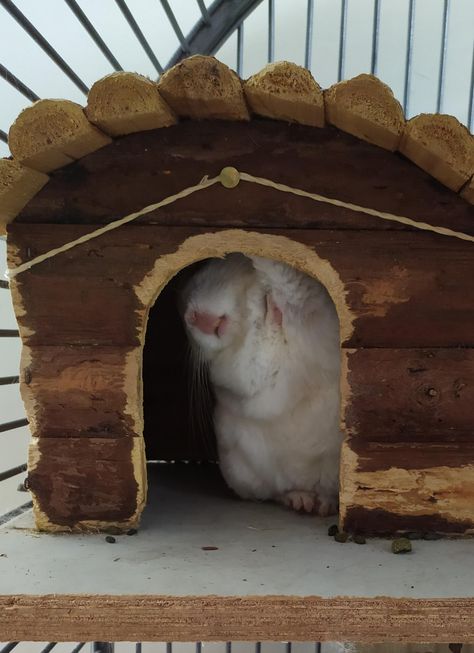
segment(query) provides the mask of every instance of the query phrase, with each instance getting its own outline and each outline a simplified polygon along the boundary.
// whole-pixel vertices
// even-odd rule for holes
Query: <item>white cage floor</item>
[[[149,502],[138,534],[115,536],[115,543],[107,543],[104,534],[83,535],[67,534],[53,535],[34,533],[31,514],[26,514],[0,529],[0,630],[9,632],[7,639],[31,639],[31,622],[36,623],[42,639],[117,640],[269,640],[448,641],[474,641],[474,540],[414,541],[412,554],[393,555],[390,540],[374,539],[361,546],[353,543],[339,544],[327,535],[327,528],[335,520],[296,515],[277,505],[249,503],[235,499],[223,486],[213,465],[152,465],[149,471]]]
[[[104,534],[85,535],[65,534],[53,535],[34,533],[31,513],[24,515],[0,530],[0,586],[2,594],[79,593],[190,595],[285,595],[334,597],[341,596],[373,597],[380,596],[429,598],[470,597],[474,591],[474,540],[412,541],[413,553],[402,555],[391,554],[391,540],[369,539],[364,546],[351,543],[339,544],[327,535],[327,528],[335,518],[323,519],[294,514],[277,505],[259,504],[237,500],[223,487],[213,465],[155,465],[149,468],[149,502],[138,534],[115,536],[115,544],[106,543]]]

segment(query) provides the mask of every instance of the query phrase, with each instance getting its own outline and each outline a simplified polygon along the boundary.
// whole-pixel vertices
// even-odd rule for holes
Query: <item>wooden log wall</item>
[[[289,239],[328,262],[339,276],[350,321],[343,334],[343,422],[348,435],[342,479],[343,524],[353,530],[378,533],[409,529],[420,523],[426,531],[465,532],[474,528],[474,515],[468,499],[474,494],[473,363],[474,290],[467,281],[474,277],[472,244],[422,231],[241,182],[237,189],[210,188],[50,260],[19,276],[13,286],[24,344],[22,388],[40,457],[29,478],[39,505],[58,528],[79,528],[91,522],[131,525],[140,511],[135,498],[138,480],[131,464],[131,449],[138,457],[141,428],[140,399],[141,351],[149,299],[159,288],[155,262],[176,253],[186,239],[213,232],[221,245],[197,249],[194,259],[231,250],[242,240],[240,230]],[[9,227],[9,263],[12,267],[93,229],[93,225],[117,218],[171,194],[228,164],[257,175],[264,168],[266,176],[290,185],[474,234],[471,206],[408,161],[333,128],[318,129],[269,121],[230,123],[204,121],[196,130],[191,123],[124,137],[59,171]],[[184,423],[171,419],[187,411],[185,392],[162,420],[149,404],[162,395],[167,406],[171,396],[166,379],[173,372],[172,357],[157,355],[145,388],[149,416],[148,443],[150,457],[197,457],[183,433]],[[164,328],[159,316],[152,313],[148,338],[159,340]],[[178,353],[175,375],[183,375],[182,332],[172,345]],[[172,318],[172,289],[156,303]],[[448,483],[458,474],[463,483]],[[175,376],[172,387],[181,387]]]

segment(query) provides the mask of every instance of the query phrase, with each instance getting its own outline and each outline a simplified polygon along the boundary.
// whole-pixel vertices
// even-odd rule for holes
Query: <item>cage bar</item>
[[[146,54],[158,73],[160,74],[163,72],[163,68],[157,58],[135,19],[128,6],[125,0],[115,0],[116,3],[143,49]]]
[[[305,68],[310,69],[311,67],[312,52],[313,34],[314,7],[314,0],[308,0],[307,3],[306,31],[305,50],[305,60],[304,64]]]
[[[208,20],[198,22],[188,35],[187,40],[191,54],[214,54],[246,18],[263,0],[239,0],[239,2],[230,2],[226,0],[215,0],[207,12]],[[187,55],[180,46],[165,66],[167,70]]]
[[[444,92],[445,68],[447,47],[449,15],[450,4],[449,0],[444,0],[443,9],[442,34],[441,40],[440,55],[438,78],[438,86],[436,110],[437,114],[441,112],[443,100]]]
[[[470,88],[468,104],[468,108],[467,125],[471,132],[473,131],[474,127],[473,121],[474,119],[474,43],[473,46],[473,50],[471,68]]]
[[[180,43],[183,50],[186,54],[190,53],[189,45],[181,29],[173,11],[168,1],[169,0],[160,0],[162,6],[173,29]]]
[[[123,69],[100,35],[76,1],[77,0],[64,0],[70,9],[84,28],[105,57],[116,71],[121,71]]]
[[[405,60],[404,88],[403,95],[403,107],[405,115],[409,117],[408,112],[411,75],[412,56],[413,38],[414,30],[415,0],[409,0],[407,23],[406,59]]]
[[[28,424],[28,420],[26,419],[20,419],[12,421],[1,423],[0,426],[0,433],[6,432],[18,428],[29,425]]]
[[[236,68],[238,76],[242,76],[243,62],[244,35],[244,26],[242,22],[237,29],[237,55]]]
[[[35,93],[9,70],[2,64],[0,62],[0,76],[16,90],[28,99],[33,102],[39,100],[39,96]]]
[[[343,79],[345,58],[346,38],[347,10],[347,0],[341,0],[340,28],[339,41],[338,68],[338,76],[337,81],[339,82]]]
[[[62,71],[75,85],[80,91],[87,95],[89,89],[86,85],[39,31],[34,26],[16,6],[11,0],[0,0],[0,4],[15,20]]]
[[[371,74],[376,74],[379,42],[379,35],[380,13],[380,0],[374,0],[373,22],[372,39],[371,62]]]
[[[203,21],[208,25],[210,22],[210,15],[208,10],[203,0],[197,0],[197,3],[201,12]]]
[[[8,469],[2,472],[0,472],[0,482],[6,480],[22,473],[26,471],[27,467],[26,463],[23,464],[9,469]],[[2,653],[1,650],[0,653]]]
[[[274,0],[268,0],[268,48],[267,59],[269,63],[274,61],[274,55],[275,33],[275,4]]]
[[[9,653],[20,643],[18,642],[10,642],[0,649],[0,653]]]
[[[18,330],[10,329],[0,329],[0,337],[19,337],[19,332]]]
[[[4,377],[0,377],[0,385],[10,385],[19,383],[19,376],[6,376]]]

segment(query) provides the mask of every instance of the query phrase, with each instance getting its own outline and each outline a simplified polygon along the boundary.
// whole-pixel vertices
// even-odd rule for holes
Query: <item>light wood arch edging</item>
[[[184,241],[176,252],[161,257],[157,260],[153,269],[135,289],[138,298],[149,310],[166,284],[182,269],[198,261],[215,257],[222,257],[231,252],[241,252],[248,255],[257,255],[284,262],[318,279],[327,289],[337,309],[341,326],[341,342],[348,340],[353,332],[353,318],[344,299],[346,290],[337,273],[328,261],[322,258],[313,250],[307,246],[284,236],[233,229],[210,233],[205,233],[189,237]]]
[[[141,367],[149,312],[163,289],[179,271],[196,262],[210,258],[222,257],[231,252],[239,252],[249,255],[257,255],[284,262],[319,280],[327,289],[335,305],[339,319],[339,332],[341,344],[349,339],[353,332],[353,316],[345,300],[346,290],[337,272],[330,263],[309,247],[284,236],[240,230],[225,230],[214,233],[206,233],[189,237],[184,241],[176,252],[160,257],[141,283],[133,289],[143,305],[147,307],[142,319],[140,334],[141,343],[129,360],[136,369],[136,374],[129,368],[127,376],[130,380],[137,377],[139,386],[138,394],[133,391],[128,397],[128,408],[137,426],[137,435],[143,444],[143,388]],[[135,476],[139,489],[139,498],[144,501],[146,492],[146,471],[143,465],[144,458],[135,446],[133,462]],[[341,422],[347,393],[349,389],[344,378],[345,368],[341,365]]]

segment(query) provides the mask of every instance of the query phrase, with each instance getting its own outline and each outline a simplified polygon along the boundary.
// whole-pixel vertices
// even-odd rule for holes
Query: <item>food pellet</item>
[[[337,524],[334,524],[329,527],[327,532],[328,534],[328,536],[335,536],[339,531]]]
[[[136,535],[138,532],[138,530],[134,528],[132,528],[127,531],[127,535],[130,536]]]
[[[399,538],[392,541],[391,549],[394,554],[407,553],[412,551],[412,547],[411,542],[408,538]]]
[[[357,534],[352,537],[353,542],[361,545],[366,544],[366,539],[363,535],[359,535]]]
[[[341,531],[343,532],[337,532],[334,536],[334,540],[340,543],[346,543],[348,539],[349,536],[348,533]]]
[[[116,543],[116,538],[110,535],[109,535],[105,537],[105,541],[108,543]]]

